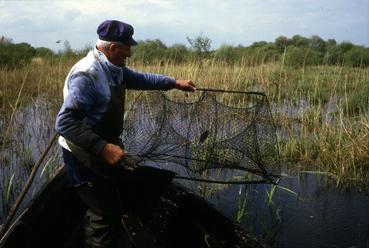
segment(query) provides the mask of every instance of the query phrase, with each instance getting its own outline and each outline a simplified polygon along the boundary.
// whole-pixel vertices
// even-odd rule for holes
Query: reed
[[[235,218],[237,223],[241,223],[242,220],[248,215],[246,205],[248,197],[247,196],[248,192],[246,190],[246,193],[242,194],[242,187],[241,185],[238,194],[237,203],[237,207],[236,218]]]
[[[338,66],[306,66],[295,68],[280,62],[265,63],[252,65],[251,61],[243,60],[231,65],[213,60],[203,60],[179,64],[174,64],[168,61],[148,65],[140,62],[132,63],[128,66],[140,71],[172,75],[177,78],[185,78],[192,79],[198,87],[246,91],[260,91],[265,92],[269,100],[277,128],[281,159],[287,167],[296,168],[302,166],[304,170],[325,172],[333,174],[339,182],[358,183],[367,182],[369,177],[369,121],[368,117],[369,97],[369,69]],[[23,164],[36,160],[38,154],[52,133],[56,114],[62,102],[62,90],[65,78],[71,67],[76,61],[70,60],[55,60],[51,59],[16,69],[0,68],[0,144],[2,149],[0,152],[1,170],[8,169],[15,170],[21,164],[22,158],[15,158],[19,155],[23,158]],[[221,98],[225,104],[234,104],[234,100],[225,94]],[[2,185],[9,180],[12,173],[1,173]],[[129,93],[128,104],[132,105],[135,98],[140,92]],[[27,175],[20,176],[16,174],[15,178],[23,178]],[[52,154],[59,154],[57,150]],[[53,164],[59,163],[53,160]]]
[[[60,106],[63,82],[68,69],[73,64],[61,64],[57,61],[45,61],[43,65],[35,64],[31,64],[21,68],[14,69],[0,68],[0,138],[0,194],[2,195],[1,206],[4,215],[10,207],[26,181],[34,163],[39,157],[54,129],[54,121],[56,112]],[[39,181],[39,185],[34,185],[32,190],[39,188],[42,180],[47,180],[49,173],[43,173],[43,179]],[[58,161],[53,162],[53,166],[47,165],[51,168],[61,164],[59,158]],[[0,214],[0,223],[3,216]],[[55,153],[58,148],[55,145]]]
[[[232,66],[211,61],[200,63],[190,63],[179,66],[170,64],[145,66],[138,64],[132,66],[145,71],[170,74],[180,78],[193,78],[199,87],[218,88],[231,90],[262,91],[266,92],[270,100],[278,128],[281,151],[281,156],[285,163],[292,162],[288,165],[293,167],[295,162],[303,163],[312,169],[329,172],[335,174],[343,181],[368,181],[368,141],[368,117],[367,113],[369,93],[369,68],[354,68],[338,66],[314,66],[298,68],[291,68],[278,63],[253,66],[247,66],[241,63]]]
[[[5,190],[4,202],[6,206],[9,201],[12,193],[12,192],[14,176],[14,173],[7,182],[6,181],[4,192]]]

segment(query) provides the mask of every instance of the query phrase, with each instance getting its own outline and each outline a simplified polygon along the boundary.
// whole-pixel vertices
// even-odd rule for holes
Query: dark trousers
[[[88,207],[85,218],[85,233],[86,247],[91,247],[95,248],[102,247],[108,247],[110,248],[121,247],[120,242],[126,245],[122,247],[130,247],[129,237],[122,227],[122,213],[127,213],[144,221],[149,219],[160,197],[167,189],[173,179],[174,173],[169,171],[146,167],[140,167],[133,171],[126,170],[121,167],[108,165],[97,157],[94,166],[96,167],[90,169],[93,175],[93,178],[75,188],[80,198]],[[71,152],[63,149],[63,156],[67,171],[71,172],[72,168],[84,166]],[[68,173],[70,177],[73,177],[73,173]]]
[[[127,243],[128,241],[127,235],[122,227],[121,217],[123,212],[124,205],[122,201],[122,186],[117,181],[109,180],[105,177],[95,174],[94,179],[85,183],[83,183],[75,187],[77,193],[80,199],[87,205],[88,209],[85,215],[84,223],[85,241],[85,247],[92,248],[110,248],[121,247],[122,243]],[[70,152],[64,149],[63,150],[63,155],[64,161],[68,166],[65,168],[74,168],[71,166],[83,166],[77,158]],[[103,164],[99,166],[107,166],[109,165]],[[121,172],[122,176],[125,173]],[[122,177],[121,180],[125,180]]]
[[[76,188],[76,190],[80,198],[88,207],[88,209],[85,215],[84,223],[85,231],[85,247],[93,248],[104,247],[119,247],[120,239],[124,232],[122,227],[121,218],[122,211],[121,200],[117,187],[115,187],[107,182],[102,182],[96,180],[96,181],[84,184]]]

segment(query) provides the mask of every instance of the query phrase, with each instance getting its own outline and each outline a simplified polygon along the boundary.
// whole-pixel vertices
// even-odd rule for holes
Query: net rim
[[[219,91],[220,93],[233,94],[243,94],[250,95],[261,96],[261,98],[260,99],[256,98],[257,99],[256,103],[252,106],[248,107],[239,107],[228,105],[218,100],[218,99],[215,95],[208,92],[218,92],[214,90],[208,91],[204,90],[196,101],[189,102],[177,101],[170,98],[168,96],[165,91],[160,91],[160,93],[159,93],[161,96],[165,101],[177,104],[192,105],[197,104],[204,100],[207,96],[211,97],[217,104],[230,108],[241,110],[245,110],[254,109],[256,108],[265,101],[266,97],[265,93],[261,92],[241,91]]]

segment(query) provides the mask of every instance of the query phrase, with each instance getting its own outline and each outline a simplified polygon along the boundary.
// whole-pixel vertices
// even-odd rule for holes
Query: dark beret
[[[97,29],[97,33],[99,37],[100,40],[121,42],[127,45],[134,46],[132,45],[137,45],[137,43],[132,37],[134,31],[133,27],[129,24],[120,21],[114,20],[106,20],[99,25]]]

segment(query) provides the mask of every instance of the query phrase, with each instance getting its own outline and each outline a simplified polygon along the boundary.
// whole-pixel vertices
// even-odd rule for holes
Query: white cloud
[[[279,35],[291,36],[295,34],[300,34],[304,36],[319,35],[324,38],[334,38],[340,40],[350,40],[356,43],[369,45],[369,1],[365,0],[346,1],[342,0],[204,0],[136,0],[114,1],[83,1],[0,1],[0,34],[12,38],[17,42],[29,42],[35,46],[46,46],[58,49],[61,44],[55,44],[54,40],[68,39],[74,48],[79,48],[96,40],[96,28],[104,19],[117,19],[125,21],[135,26],[135,39],[161,38],[165,43],[186,43],[186,36],[195,36],[202,33],[212,39],[215,47],[223,43],[247,45],[255,41],[264,40],[272,41]]]

